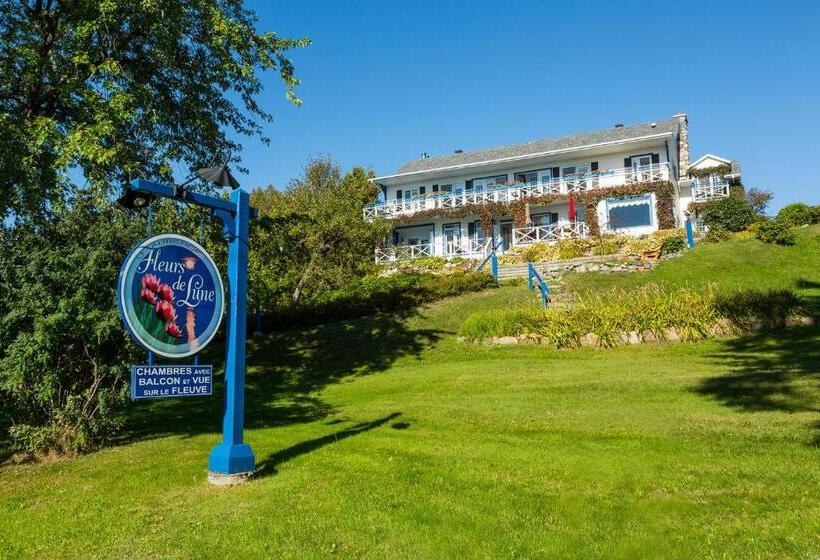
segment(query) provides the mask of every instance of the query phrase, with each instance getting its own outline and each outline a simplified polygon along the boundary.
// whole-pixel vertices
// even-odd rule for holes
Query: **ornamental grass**
[[[805,305],[796,294],[788,290],[720,292],[713,287],[701,290],[689,288],[665,289],[654,285],[632,290],[616,290],[604,293],[584,295],[571,309],[525,309],[480,313],[470,316],[461,326],[459,334],[468,340],[475,341],[493,337],[526,336],[540,338],[541,342],[561,348],[580,346],[583,338],[588,336],[600,347],[611,347],[627,343],[632,336],[645,340],[665,340],[672,338],[688,341],[697,341],[714,334],[738,333],[785,325],[788,318],[802,314]]]

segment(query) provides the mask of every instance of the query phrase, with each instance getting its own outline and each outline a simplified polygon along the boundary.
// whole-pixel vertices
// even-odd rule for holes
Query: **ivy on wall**
[[[706,168],[694,169],[689,169],[688,173],[690,177],[697,178],[707,177],[714,173],[723,176],[732,173],[732,168],[731,164],[721,164],[719,165]]]
[[[480,204],[469,204],[456,208],[439,208],[423,210],[410,215],[400,216],[393,221],[397,225],[409,225],[434,218],[451,219],[459,219],[473,215],[478,216],[485,236],[489,238],[492,234],[493,218],[512,215],[514,227],[519,228],[526,226],[526,206],[545,205],[558,201],[568,201],[568,195],[556,194],[529,197],[511,203],[491,202]],[[639,195],[649,193],[655,193],[658,224],[661,229],[675,228],[674,195],[673,187],[670,181],[652,181],[575,193],[576,204],[584,206],[586,223],[592,235],[598,235],[600,231],[597,215],[597,206],[600,201],[607,198]]]

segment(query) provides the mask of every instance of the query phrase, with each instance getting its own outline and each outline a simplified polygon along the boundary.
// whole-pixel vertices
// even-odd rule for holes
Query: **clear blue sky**
[[[309,36],[314,45],[291,53],[301,84],[298,94],[304,102],[301,108],[289,105],[276,75],[265,78],[264,104],[276,117],[268,129],[271,145],[246,140],[245,163],[252,172],[239,178],[245,187],[288,184],[312,154],[328,154],[347,168],[360,164],[385,175],[424,151],[439,154],[611,127],[616,122],[633,123],[664,119],[680,111],[689,114],[692,157],[711,152],[742,161],[745,185],[772,189],[776,196],[770,211],[794,200],[820,204],[820,68],[820,2],[511,2],[275,1],[253,0],[248,4],[259,13],[259,30],[272,30],[284,36]]]

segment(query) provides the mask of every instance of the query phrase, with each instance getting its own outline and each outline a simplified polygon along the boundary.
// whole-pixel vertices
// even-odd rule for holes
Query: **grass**
[[[662,261],[658,267],[650,271],[622,273],[598,273],[594,272],[569,274],[564,277],[566,288],[574,292],[595,291],[612,288],[632,289],[641,285],[653,283],[669,287],[701,287],[715,281],[719,282],[720,287],[727,290],[744,288],[771,289],[795,288],[811,296],[820,297],[820,225],[794,229],[798,241],[794,246],[786,247],[767,244],[755,239],[731,240],[716,244],[700,243],[695,251],[683,258]]]
[[[557,350],[532,346],[476,347],[459,343],[454,334],[468,314],[538,304],[525,285],[513,284],[439,302],[402,315],[386,314],[273,334],[253,341],[248,358],[247,440],[257,453],[258,476],[246,485],[230,489],[209,487],[205,475],[206,457],[218,436],[221,398],[136,403],[129,413],[128,431],[117,446],[79,458],[0,467],[0,558],[462,558],[816,558],[820,552],[820,378],[820,332],[810,327],[695,343],[596,349]],[[646,278],[675,278],[689,267],[704,269],[720,246],[703,247],[685,258],[665,263]],[[799,278],[809,296],[817,287],[817,261],[794,254],[803,271],[785,270],[778,281],[794,284]],[[732,258],[723,266],[709,267],[715,279],[733,283],[749,273],[745,261]],[[784,266],[783,248],[773,248],[761,257]],[[724,251],[760,250],[736,241]],[[634,280],[609,275],[606,280],[627,283]]]

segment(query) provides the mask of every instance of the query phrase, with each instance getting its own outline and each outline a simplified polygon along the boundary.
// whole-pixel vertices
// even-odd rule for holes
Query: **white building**
[[[629,126],[619,125],[609,129],[550,139],[431,157],[425,154],[401,167],[396,173],[375,178],[384,198],[363,208],[366,219],[385,218],[396,222],[391,239],[375,250],[377,262],[424,256],[483,257],[494,245],[501,251],[533,243],[588,236],[595,231],[641,235],[663,228],[682,227],[690,202],[702,202],[729,195],[729,183],[739,179],[739,164],[710,154],[689,165],[688,119],[684,113],[670,119]],[[575,209],[574,217],[570,215],[570,205]]]

